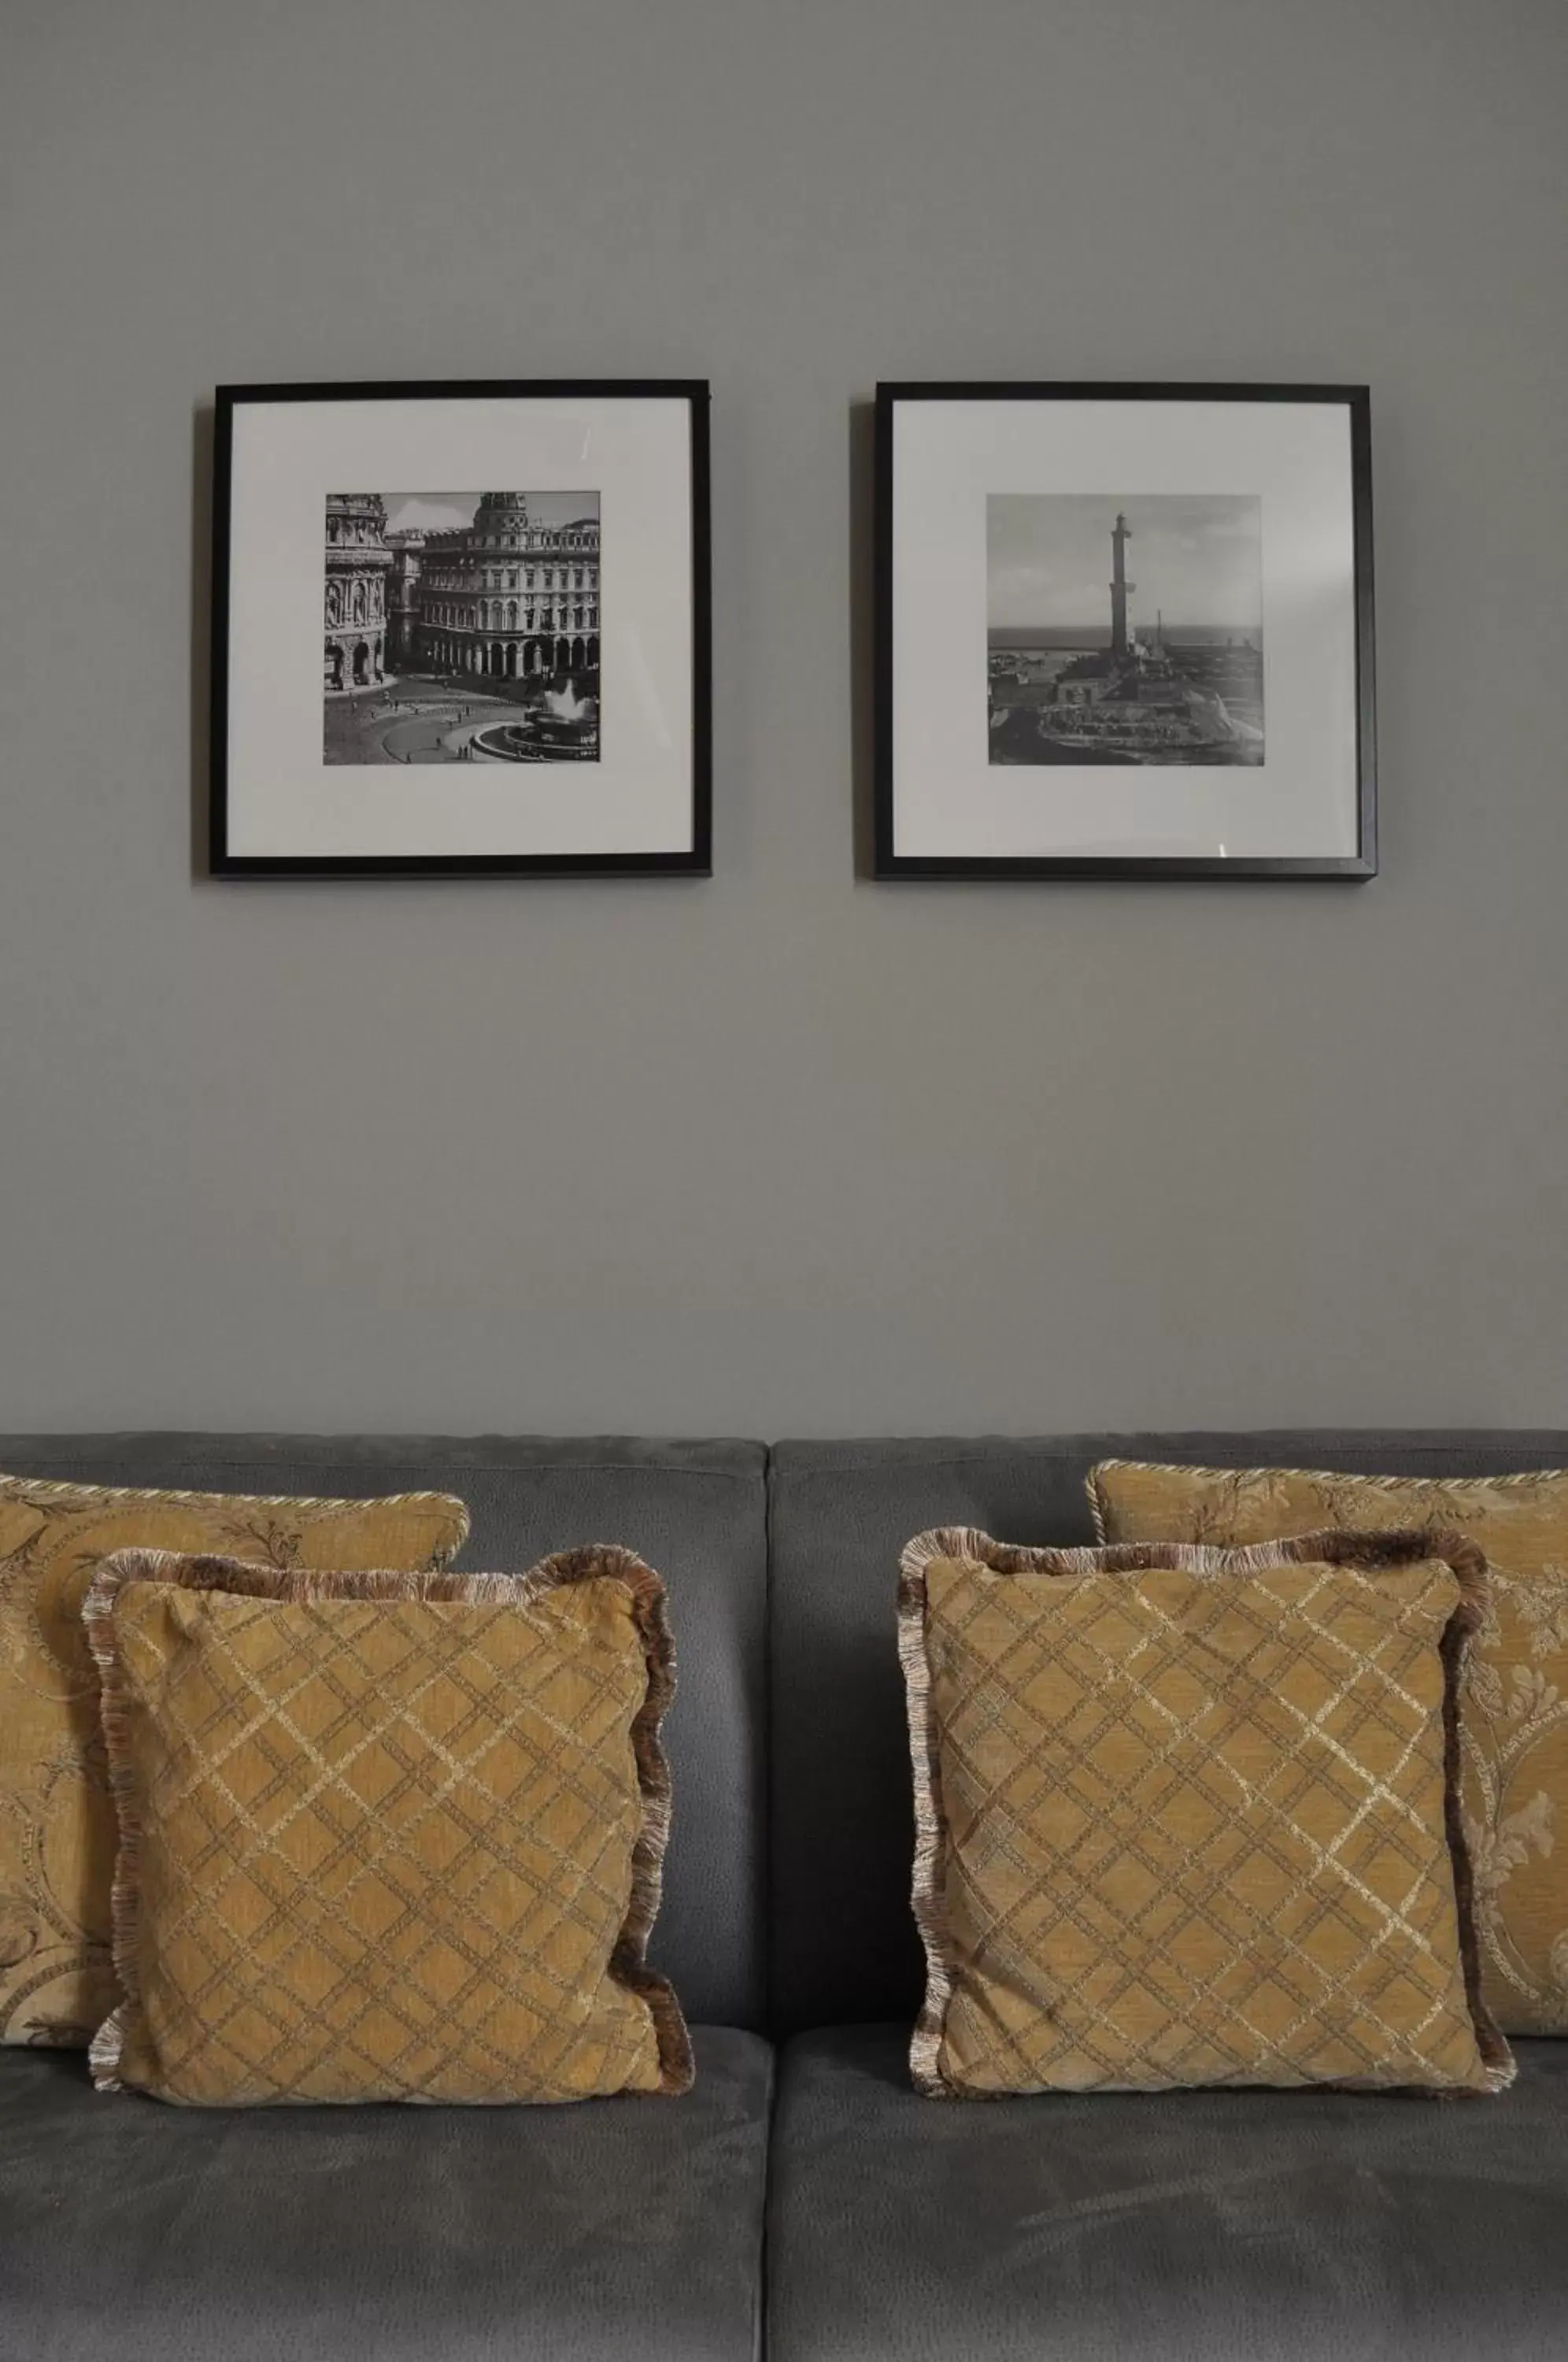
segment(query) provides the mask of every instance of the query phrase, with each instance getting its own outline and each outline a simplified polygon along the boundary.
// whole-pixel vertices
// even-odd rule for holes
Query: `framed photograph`
[[[478,381],[224,387],[216,392],[210,866],[216,876],[707,873],[711,870],[709,391],[702,381]]]
[[[880,385],[877,403],[877,679],[876,874],[882,877],[1369,877],[1376,873],[1369,400],[1364,387],[1107,383]]]

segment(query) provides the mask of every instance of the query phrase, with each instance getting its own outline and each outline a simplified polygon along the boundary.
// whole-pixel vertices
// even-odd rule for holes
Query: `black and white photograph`
[[[600,498],[597,491],[400,491],[329,493],[325,514],[324,759],[329,765],[598,761],[600,742],[601,601]]]
[[[217,877],[707,875],[712,866],[709,389],[703,381],[547,380],[220,387],[215,403],[208,867]]]
[[[875,762],[871,803],[872,874],[883,878],[1213,877],[1370,878],[1376,871],[1370,398],[1362,386],[975,382],[880,385],[875,417]]]
[[[992,764],[1062,766],[1262,764],[1264,759],[1261,502],[1249,494],[994,494],[987,499],[988,753]]]

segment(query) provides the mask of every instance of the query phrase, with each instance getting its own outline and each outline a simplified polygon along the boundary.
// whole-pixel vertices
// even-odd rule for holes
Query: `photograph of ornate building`
[[[396,492],[329,496],[327,502],[325,759],[327,763],[596,760],[598,756],[601,635],[600,495],[585,492]]]

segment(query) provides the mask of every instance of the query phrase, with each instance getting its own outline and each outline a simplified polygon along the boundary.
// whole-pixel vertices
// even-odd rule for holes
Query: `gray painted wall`
[[[1551,0],[8,0],[0,311],[0,1426],[191,1423],[784,1431],[1568,1418],[1568,1163],[1564,171],[1568,13]],[[1365,379],[1374,386],[1384,876],[1371,886],[907,888],[856,879],[851,762],[857,741],[850,407],[882,375]],[[215,381],[573,373],[711,375],[715,392],[716,876],[711,882],[226,887],[190,874],[204,502],[193,421]]]

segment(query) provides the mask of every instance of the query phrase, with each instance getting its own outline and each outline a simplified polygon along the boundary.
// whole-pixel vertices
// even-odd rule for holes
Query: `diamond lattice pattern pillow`
[[[116,1961],[127,1997],[92,2045],[97,2080],[193,2105],[380,2100],[554,2102],[625,2091],[678,2092],[690,2083],[690,2052],[674,1992],[644,1965],[668,1823],[668,1782],[657,1730],[674,1678],[661,1584],[629,1551],[603,1548],[560,1554],[523,1575],[279,1574],[229,1562],[126,1552],[99,1571],[84,1615],[104,1682],[103,1713],[121,1827],[114,1900]]]
[[[1510,2057],[1478,2000],[1466,1863],[1456,1808],[1455,1665],[1484,1603],[1485,1561],[1456,1538],[1318,1536],[1247,1553],[1159,1547],[1117,1552],[1015,1551],[968,1529],[922,1535],[905,1551],[900,1608],[917,1803],[915,1907],[927,1954],[928,1991],[911,2054],[916,2085],[933,2096],[1214,2084],[1494,2091],[1512,2078]]]

